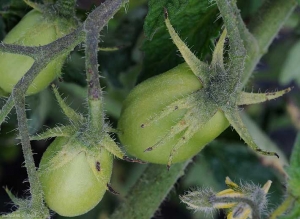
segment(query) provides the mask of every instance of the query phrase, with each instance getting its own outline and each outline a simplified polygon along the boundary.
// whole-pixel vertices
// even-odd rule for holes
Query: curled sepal
[[[226,40],[227,31],[226,28],[225,28],[217,43],[215,48],[213,54],[211,65],[212,66],[221,68],[221,70],[225,71],[224,63],[223,62],[224,44]]]
[[[257,146],[257,145],[254,141],[248,130],[244,124],[239,114],[239,110],[237,108],[234,110],[229,110],[225,111],[225,116],[236,131],[245,142],[248,146],[258,153],[264,155],[271,156],[275,156],[279,158],[279,155],[275,152],[271,152],[263,150]]]
[[[85,120],[85,118],[79,113],[78,113],[66,104],[66,103],[62,98],[58,91],[58,89],[54,86],[56,85],[52,85],[53,91],[58,102],[65,115],[69,118],[70,122],[76,125],[82,124]]]
[[[70,126],[56,126],[56,127],[48,129],[44,132],[43,133],[31,136],[30,135],[30,140],[41,140],[50,138],[55,137],[69,137],[73,134],[74,130],[74,127]]]
[[[128,157],[120,148],[109,135],[107,132],[100,143],[103,148],[104,148],[113,155],[120,159],[122,159],[126,161],[131,162],[144,164],[147,163],[141,160]]]
[[[261,103],[266,101],[275,99],[282,96],[287,93],[291,91],[292,88],[286,88],[286,89],[274,92],[258,93],[253,93],[241,92],[238,100],[237,105],[245,105]]]
[[[164,12],[165,14],[165,21],[167,28],[174,43],[176,45],[183,57],[186,62],[196,76],[199,77],[202,82],[202,83],[206,84],[208,82],[204,79],[207,79],[206,72],[207,74],[208,65],[204,62],[200,61],[195,55],[185,44],[180,38],[173,27],[172,26],[168,17],[168,13],[166,8]]]
[[[29,0],[23,0],[27,5],[36,10],[42,13],[45,9],[45,8],[46,7],[41,4],[34,2],[33,2]]]
[[[13,211],[13,212],[1,215],[0,214],[0,218],[18,218],[27,219],[38,218],[45,219],[50,218],[50,214],[48,208],[44,206],[42,208],[35,206],[33,206],[31,200],[29,199],[22,199],[18,198],[14,195],[12,193],[8,188],[5,188],[5,190],[14,205],[14,207],[17,207],[17,210]]]

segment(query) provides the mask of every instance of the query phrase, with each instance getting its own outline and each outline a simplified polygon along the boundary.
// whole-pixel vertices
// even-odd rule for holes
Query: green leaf
[[[296,139],[292,153],[290,160],[290,165],[287,171],[288,171],[289,175],[290,178],[288,183],[290,191],[294,197],[300,197],[300,186],[299,188],[300,182],[300,158],[299,160],[300,154],[300,132],[299,132]]]
[[[300,216],[300,202],[298,201],[296,201],[293,207],[293,209],[291,209],[291,211],[287,214],[289,215],[285,215],[281,217],[279,218],[281,219],[292,219],[299,218]]]
[[[145,22],[144,26],[145,34],[148,38],[152,38],[152,36],[157,30],[158,29],[164,26],[164,14],[163,12],[165,7],[167,9],[169,14],[174,16],[174,17],[182,11],[185,7],[189,1],[187,0],[163,0],[159,1],[155,0],[150,0],[149,3],[149,11],[147,16]]]
[[[222,23],[221,19],[217,19],[218,10],[216,6],[206,0],[191,0],[187,1],[183,0],[179,1],[172,0],[156,1],[151,0],[149,3],[149,11],[145,21],[144,29],[146,36],[152,40],[145,41],[141,49],[145,52],[144,67],[140,80],[144,80],[150,77],[168,70],[183,62],[183,58],[178,57],[177,49],[170,38],[169,34],[166,29],[163,19],[164,19],[164,6],[168,11],[170,21],[174,28],[179,34],[181,38],[185,40],[195,54],[203,60],[203,58],[210,54],[214,46],[212,39],[220,35],[220,28]]]
[[[293,80],[295,80],[299,85],[300,83],[300,73],[299,75],[300,68],[299,62],[300,50],[300,41],[298,41],[291,49],[289,52],[285,62],[282,69],[280,77],[280,82],[284,84],[286,84]]]

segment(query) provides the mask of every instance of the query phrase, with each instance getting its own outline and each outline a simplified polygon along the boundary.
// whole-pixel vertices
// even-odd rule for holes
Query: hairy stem
[[[248,56],[245,67],[245,69],[242,82],[244,86],[248,81],[248,80],[260,59],[267,51],[271,43],[278,33],[278,32],[287,19],[295,8],[297,4],[295,0],[277,0],[275,1],[267,0],[263,5],[256,15],[254,15],[249,25],[249,29],[257,41],[259,49],[259,52],[248,52],[247,56]]]
[[[42,209],[43,205],[43,195],[42,190],[39,179],[36,169],[31,149],[25,109],[25,99],[24,95],[26,92],[29,86],[41,70],[52,60],[59,55],[71,50],[80,42],[82,41],[82,38],[77,36],[78,34],[80,37],[80,32],[75,31],[69,35],[43,47],[40,47],[40,53],[36,58],[35,56],[36,60],[28,71],[15,86],[12,93],[13,98],[18,120],[19,134],[21,141],[25,162],[25,166],[27,170],[30,187],[32,206],[37,209]],[[49,51],[51,52],[44,52]]]
[[[184,174],[184,170],[189,163],[188,161],[184,163],[179,163],[172,165],[168,172],[164,165],[150,164],[149,165],[124,200],[125,200],[117,209],[114,213],[109,219],[148,219],[152,217],[173,186],[176,181]]]
[[[86,33],[85,49],[86,61],[86,74],[88,86],[88,94],[89,116],[90,114],[89,123],[89,129],[99,133],[103,129],[104,123],[104,116],[102,96],[102,92],[99,81],[98,62],[97,54],[98,52],[98,43],[99,33],[107,23],[97,21],[110,20],[115,13],[121,8],[124,2],[123,0],[108,0],[103,3],[96,9],[92,12],[91,12],[84,25],[84,30]]]

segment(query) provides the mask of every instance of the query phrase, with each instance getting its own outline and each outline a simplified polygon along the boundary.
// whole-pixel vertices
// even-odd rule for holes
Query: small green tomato
[[[98,204],[102,198],[108,187],[112,171],[112,163],[113,159],[111,154],[105,149],[94,151],[89,149],[82,143],[74,138],[64,137],[57,137],[53,143],[48,148],[44,154],[41,161],[39,170],[40,178],[44,193],[45,201],[49,208],[61,215],[70,217],[80,215],[86,213]]]
[[[72,27],[71,23],[69,27],[65,26],[65,21],[63,21],[59,18],[49,18],[35,9],[26,14],[23,18],[6,36],[3,41],[4,43],[21,45],[26,46],[39,46],[48,44],[69,33],[73,27]],[[17,54],[5,53],[0,53],[0,89],[6,93],[10,93],[15,85],[30,68],[34,61],[31,57]],[[56,77],[60,75],[62,66],[68,54],[63,54],[52,61],[45,67],[35,79],[27,91],[27,96],[38,92],[46,88]]]
[[[118,126],[120,130],[119,138],[124,145],[128,153],[138,158],[149,162],[161,164],[167,164],[172,148],[180,139],[184,138],[183,131],[185,130],[180,131],[169,140],[163,137],[171,132],[173,127],[177,124],[184,128],[190,121],[183,119],[189,107],[188,99],[196,92],[202,88],[200,81],[192,72],[186,63],[184,63],[160,75],[147,80],[135,87],[126,99],[124,103]],[[184,139],[185,143],[180,147],[174,156],[172,162],[178,162],[183,161],[197,154],[204,146],[215,138],[229,126],[229,123],[222,112],[218,111],[205,125],[195,130],[195,134],[190,138]],[[159,144],[160,140],[165,141],[160,146],[150,151],[144,151],[153,146]],[[164,112],[167,106],[172,111],[167,116]],[[165,114],[166,116],[161,119],[159,115]],[[186,106],[182,106],[181,102],[185,102]]]
[[[215,138],[231,124],[241,137],[252,149],[261,154],[271,156],[278,156],[276,152],[265,151],[258,147],[241,119],[239,111],[239,105],[258,103],[277,98],[290,91],[289,88],[281,91],[262,94],[258,94],[243,92],[240,83],[244,67],[246,52],[237,29],[232,27],[232,22],[225,19],[225,25],[229,30],[231,44],[228,53],[228,63],[224,64],[223,55],[224,42],[226,41],[227,29],[224,30],[214,50],[212,60],[210,64],[201,61],[195,56],[180,38],[172,26],[168,17],[168,12],[165,8],[165,23],[172,39],[186,62],[161,75],[150,79],[137,86],[129,95],[124,104],[119,121],[120,139],[129,153],[137,158],[154,163],[165,164],[169,168],[172,163],[183,161],[197,154],[204,146]],[[228,3],[229,8],[225,13],[234,11]],[[235,19],[235,14],[229,15]]]

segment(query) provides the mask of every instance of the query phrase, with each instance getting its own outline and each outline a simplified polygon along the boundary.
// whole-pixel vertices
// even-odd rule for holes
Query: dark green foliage
[[[208,54],[210,54],[214,47],[214,39],[220,34],[221,20],[217,20],[218,12],[217,7],[208,1],[206,0],[193,0],[183,1],[163,1],[159,4],[154,4],[155,1],[149,1],[149,12],[146,18],[144,27],[145,33],[149,40],[145,41],[141,49],[145,52],[144,67],[140,80],[141,81],[150,77],[168,70],[183,62],[183,58],[178,56],[177,49],[173,43],[163,23],[163,8],[165,7],[168,11],[171,22],[174,27],[181,37],[191,49],[201,60],[205,59]]]

